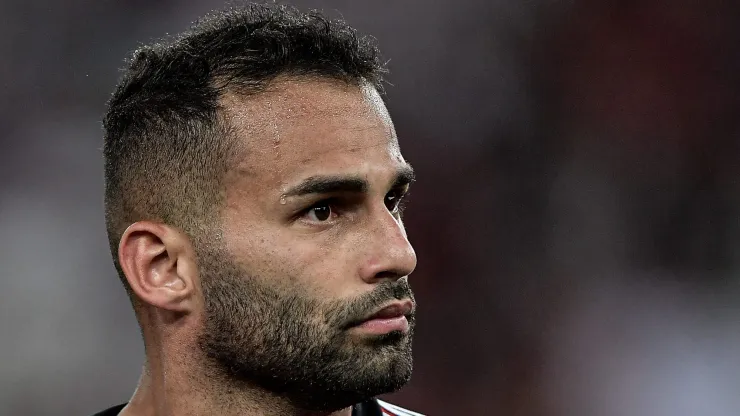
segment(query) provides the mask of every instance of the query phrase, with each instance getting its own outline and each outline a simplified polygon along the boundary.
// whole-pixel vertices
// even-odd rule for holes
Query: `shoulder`
[[[377,400],[378,404],[380,405],[381,411],[384,416],[424,416],[423,414],[411,411],[389,403],[385,402],[381,400]]]

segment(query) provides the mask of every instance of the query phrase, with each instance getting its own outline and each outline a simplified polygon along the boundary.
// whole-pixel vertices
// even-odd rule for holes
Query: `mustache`
[[[371,292],[361,296],[351,301],[344,301],[331,309],[327,321],[332,326],[343,329],[347,329],[363,321],[368,315],[387,303],[397,300],[410,299],[415,302],[414,295],[406,278],[391,282],[384,282],[380,284]]]

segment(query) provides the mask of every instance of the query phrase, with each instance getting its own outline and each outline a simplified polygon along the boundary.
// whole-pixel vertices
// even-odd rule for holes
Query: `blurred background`
[[[319,8],[377,38],[391,69],[388,101],[405,155],[419,175],[405,220],[420,260],[412,280],[420,305],[413,381],[388,400],[430,415],[720,416],[740,414],[740,163],[740,24],[740,7],[721,0],[522,1],[484,0],[328,1],[295,0],[300,8]],[[129,51],[164,34],[180,32],[202,13],[225,5],[215,0],[26,1],[0,0],[0,415],[86,415],[128,400],[137,381],[144,353],[135,319],[112,266],[105,236],[102,206],[101,114]]]

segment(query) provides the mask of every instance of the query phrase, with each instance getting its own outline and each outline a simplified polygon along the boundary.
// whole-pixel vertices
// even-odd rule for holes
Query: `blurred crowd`
[[[414,376],[408,387],[387,399],[429,415],[728,416],[740,413],[740,283],[736,276],[740,267],[740,76],[740,7],[720,0],[527,1],[481,0],[391,2],[295,0],[297,7],[320,9],[376,37],[390,69],[387,99],[405,156],[418,171],[405,221],[420,261],[411,281],[419,304]],[[85,415],[129,399],[141,368],[143,349],[135,319],[110,261],[102,213],[102,111],[128,53],[140,43],[183,30],[202,13],[227,6],[222,1],[67,0],[63,2],[0,0],[0,358],[0,415]]]

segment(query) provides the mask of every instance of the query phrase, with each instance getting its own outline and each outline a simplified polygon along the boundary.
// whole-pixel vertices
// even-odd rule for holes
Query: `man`
[[[282,6],[253,6],[210,15],[180,37],[138,49],[110,101],[104,121],[105,133],[106,220],[115,266],[130,297],[144,338],[146,360],[138,386],[130,401],[97,415],[154,416],[209,415],[417,415],[373,397],[400,389],[411,377],[415,301],[407,279],[417,263],[401,219],[402,202],[414,175],[399,150],[394,127],[381,98],[383,69],[376,47],[345,24]]]

